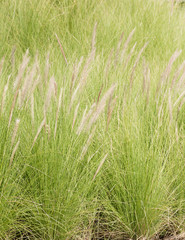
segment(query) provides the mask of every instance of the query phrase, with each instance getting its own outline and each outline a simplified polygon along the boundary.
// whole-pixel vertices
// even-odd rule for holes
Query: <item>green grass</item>
[[[13,0],[0,0],[0,84],[0,224],[0,239],[135,239],[160,239],[171,236],[183,239],[185,230],[185,193],[184,189],[185,129],[185,104],[184,65],[185,48],[184,7],[175,3],[172,13],[171,3],[167,1],[141,0],[105,1],[39,0],[35,1]],[[56,33],[64,51],[64,55],[56,38]]]

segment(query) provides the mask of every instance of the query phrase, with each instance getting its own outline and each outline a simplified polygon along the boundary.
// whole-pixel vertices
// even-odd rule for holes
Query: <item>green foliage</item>
[[[172,12],[171,6],[167,1],[141,0],[107,1],[44,0],[30,1],[18,0],[6,1],[0,0],[0,58],[0,149],[0,239],[143,239],[160,239],[164,236],[184,234],[185,196],[184,186],[185,130],[184,118],[185,114],[184,61],[184,37],[185,33],[183,10],[175,5]]]

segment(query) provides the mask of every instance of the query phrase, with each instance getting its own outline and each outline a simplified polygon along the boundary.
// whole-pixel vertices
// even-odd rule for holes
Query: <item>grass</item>
[[[48,0],[18,1],[0,0],[1,7],[0,30],[0,145],[0,239],[135,239],[185,239],[185,195],[184,188],[185,128],[184,119],[185,115],[184,54],[184,7],[175,2],[172,9],[171,2],[149,0],[125,1],[96,1]]]

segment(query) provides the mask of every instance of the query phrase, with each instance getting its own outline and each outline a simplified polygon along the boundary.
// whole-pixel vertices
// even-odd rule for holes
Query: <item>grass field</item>
[[[185,7],[175,1],[157,0],[4,0],[0,0],[0,154],[0,240],[32,239],[75,240],[107,239],[134,240],[185,239],[185,41]]]

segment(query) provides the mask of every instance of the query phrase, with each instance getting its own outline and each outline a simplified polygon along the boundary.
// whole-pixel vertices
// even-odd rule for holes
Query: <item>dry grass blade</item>
[[[105,83],[106,87],[108,85],[107,80],[108,75],[110,68],[112,60],[112,56],[113,56],[114,49],[112,49],[110,54],[109,55],[106,66],[104,71],[104,75],[106,80],[106,85]]]
[[[16,46],[14,46],[11,53],[11,58],[12,70],[14,70],[15,66],[15,58]]]
[[[92,180],[94,181],[101,168],[105,161],[108,155],[107,153],[101,161],[96,171],[95,175],[94,175]]]
[[[110,122],[113,111],[116,103],[117,97],[117,95],[112,101],[112,97],[111,95],[108,106],[107,122],[107,124],[106,129],[107,131],[110,123]]]
[[[94,60],[96,49],[95,45],[96,43],[96,34],[97,22],[94,27],[93,35],[92,38],[92,42],[91,46],[92,48],[90,53],[87,59],[83,69],[82,72],[80,79],[80,82],[79,80],[81,87],[83,87],[85,83],[90,70],[89,65],[90,67],[91,62]]]
[[[71,82],[70,91],[70,96],[72,96],[72,91],[75,85],[76,80],[78,76],[80,67],[81,67],[83,61],[83,57],[81,57],[79,62],[78,65],[74,64],[74,68]]]
[[[20,139],[19,139],[15,146],[11,155],[10,160],[9,166],[10,168],[13,162],[14,157],[19,145],[20,141]]]
[[[170,122],[172,122],[173,118],[173,111],[172,113],[173,109],[172,106],[171,93],[170,88],[169,90],[168,102],[169,110]]]
[[[72,96],[72,91],[74,87],[75,83],[75,80],[76,70],[77,72],[76,68],[77,70],[76,62],[73,67],[73,72],[71,81],[70,92],[70,96]]]
[[[39,82],[41,77],[40,76],[39,74],[33,83],[32,87],[30,89],[29,94],[31,97],[31,94],[33,94]]]
[[[8,129],[10,126],[11,122],[13,114],[13,113],[15,106],[18,94],[19,94],[19,88],[17,88],[17,89],[14,96],[11,108],[10,113],[8,125]]]
[[[93,103],[90,109],[86,115],[87,108],[85,109],[83,115],[79,126],[77,130],[77,134],[79,135],[82,131],[84,128],[85,130],[85,126],[89,118],[92,114],[96,105],[97,104]]]
[[[95,48],[96,42],[96,37],[97,25],[97,21],[94,26],[93,34],[92,37],[92,41],[91,46],[92,52]]]
[[[48,52],[46,59],[46,62],[44,74],[44,80],[47,85],[48,79],[50,66],[49,59],[50,56]]]
[[[24,83],[22,87],[21,101],[21,105],[23,105],[24,101],[29,95],[31,87],[33,84],[34,79],[36,75],[36,71],[38,66],[38,64],[36,61],[33,66],[30,70],[30,71],[27,72]]]
[[[23,90],[19,89],[18,97],[18,101],[17,99],[19,109],[21,109],[22,105],[21,97],[22,93],[22,91]]]
[[[166,90],[163,95],[163,99],[162,99],[160,107],[159,105],[158,117],[158,121],[161,122],[161,120],[163,117],[163,112],[164,114],[163,110],[163,106],[165,99],[167,96],[167,90]]]
[[[82,150],[80,157],[80,159],[84,159],[83,158],[87,152],[88,149],[90,144],[95,132],[96,128],[97,127],[94,127],[90,135],[89,136],[88,140],[87,141]]]
[[[103,88],[103,85],[102,85],[99,92],[97,100],[97,105],[98,105],[100,98]]]
[[[71,100],[69,108],[69,113],[71,109],[76,96],[79,90],[82,91],[83,88],[86,82],[86,80],[90,71],[90,67],[89,67],[92,61],[94,60],[96,48],[95,47],[95,43],[96,27],[96,23],[95,25],[93,34],[92,45],[92,49],[86,61],[81,74],[79,81],[79,83],[73,93],[72,95],[71,93]],[[72,86],[74,86],[74,83],[73,83],[72,82]],[[81,66],[81,63],[80,64]],[[74,82],[74,79],[73,81]]]
[[[44,128],[47,135],[48,135],[48,140],[50,138],[51,134],[51,129],[49,124],[44,124]]]
[[[133,81],[135,70],[137,66],[141,56],[146,47],[147,47],[148,43],[149,42],[145,43],[145,44],[140,51],[137,57],[132,70],[130,80],[130,87],[132,87],[133,83]]]
[[[60,111],[61,105],[62,100],[63,88],[61,88],[59,97],[57,109],[56,116],[55,124],[54,135],[54,139],[56,136],[57,126],[58,120],[58,116]]]
[[[177,84],[176,88],[178,92],[179,88],[181,90],[182,89],[184,85],[185,75],[185,69],[181,77],[177,83]]]
[[[95,53],[94,49],[89,55],[89,57],[87,59],[83,69],[82,72],[79,82],[81,86],[82,88],[86,82],[87,77],[90,71],[90,67],[89,67],[94,59]]]
[[[79,107],[80,103],[78,103],[75,109],[73,120],[72,127],[73,130],[75,123],[78,112]]]
[[[137,41],[132,48],[125,62],[123,69],[125,69],[127,66],[134,52],[135,48],[137,44]]]
[[[80,83],[79,83],[73,93],[71,99],[69,107],[69,109],[68,113],[69,113],[75,100],[77,94],[80,88]]]
[[[79,89],[81,92],[86,82],[86,80],[88,76],[90,69],[89,67],[94,58],[95,52],[93,51],[92,50],[88,58],[87,59],[83,69],[82,72],[79,82],[71,97],[71,100],[69,108],[69,113],[71,109],[73,104],[78,92],[79,92]]]
[[[68,62],[65,54],[61,43],[56,33],[55,35],[56,37],[58,42],[63,56],[66,63],[67,66],[68,64]]]
[[[174,108],[178,103],[179,103],[183,96],[184,98],[185,94],[185,91],[183,91],[173,105]]]
[[[54,96],[55,89],[55,85],[54,87],[55,83],[55,80],[53,75],[50,79],[50,80],[47,93],[46,96],[44,106],[44,116],[46,116],[47,111],[49,107],[51,100],[53,94]]]
[[[29,60],[28,53],[29,53],[27,49],[26,53],[23,58],[23,61],[19,68],[18,74],[14,83],[14,89],[16,89],[16,91],[14,95],[12,104],[10,112],[8,127],[9,129],[10,124],[12,119],[13,113],[15,106],[18,94],[19,94],[19,89],[21,85],[21,81],[25,70],[29,62]]]
[[[109,116],[109,112],[111,111],[111,106],[112,98],[113,96],[111,94],[108,102],[108,114]]]
[[[107,99],[112,95],[115,89],[116,85],[114,83],[104,95],[98,105],[95,112],[94,113],[91,117],[88,124],[87,129],[88,130],[90,129],[93,124],[93,122],[94,124],[104,109],[106,104]]]
[[[34,123],[34,96],[32,92],[31,97],[31,113],[32,123]]]
[[[185,103],[185,98],[183,98],[180,102],[178,109],[178,114]]]
[[[5,59],[5,57],[3,57],[0,62],[0,75],[1,75],[4,63]]]
[[[58,88],[57,83],[58,82],[54,81],[54,94],[55,100],[57,100],[57,96]]]
[[[168,78],[172,68],[173,64],[177,58],[178,58],[182,51],[175,51],[175,52],[170,59],[168,64],[163,74],[162,75],[162,76],[159,82],[157,87],[156,94],[158,93],[161,88],[162,90],[162,86],[164,83]]]
[[[121,54],[121,64],[123,61],[123,59],[126,51],[131,40],[133,35],[134,35],[135,32],[135,28],[134,28],[129,35],[123,47]]]
[[[184,70],[183,73],[185,71],[184,66],[185,68],[185,61],[183,61],[183,62],[179,67],[177,71],[176,71],[172,80],[171,87],[172,88],[176,82],[178,78],[179,77],[182,70]]]
[[[142,91],[144,94],[146,90],[147,80],[147,69],[148,67],[146,65],[146,61],[144,57],[143,62],[143,84]]]
[[[26,68],[29,62],[30,58],[28,57],[29,51],[27,50],[23,58],[22,64],[21,64],[19,68],[17,77],[16,78],[14,84],[14,88],[12,89],[16,90],[15,89],[20,87],[20,83]]]
[[[143,86],[142,90],[144,94],[146,91],[146,102],[148,106],[149,100],[150,84],[150,70],[148,64],[146,64],[146,62],[144,58],[143,67]]]
[[[86,117],[87,107],[87,105],[83,113],[80,125],[79,126],[77,132],[78,136],[80,134],[83,128],[84,122]],[[95,105],[95,104],[94,103],[94,105]]]
[[[114,60],[115,66],[116,66],[118,62],[120,54],[120,50],[124,35],[124,32],[122,32],[120,39],[117,46],[115,57],[115,62]]]
[[[35,137],[33,143],[31,147],[31,151],[33,147],[34,146],[37,139],[42,129],[46,123],[46,119],[44,117],[44,119],[41,123],[39,127]]]
[[[6,95],[8,90],[9,82],[9,78],[10,80],[11,75],[9,75],[8,78],[7,82],[4,88],[2,97],[1,106],[1,115],[4,111],[4,107],[6,99]]]
[[[169,75],[171,71],[172,66],[175,61],[180,55],[182,51],[175,51],[175,52],[170,59],[170,60],[167,67],[166,68],[164,72],[162,77],[162,81],[166,80]]]
[[[11,142],[11,146],[13,146],[15,139],[15,138],[17,134],[18,129],[19,127],[20,119],[16,119],[15,127],[14,128],[12,137]]]
[[[32,95],[34,95],[34,92],[37,86],[38,85],[41,78],[41,77],[39,74],[33,82],[32,81],[32,86],[30,86],[29,92],[27,96],[26,95],[27,101],[26,99],[25,107],[27,107],[30,103]],[[43,90],[38,89],[41,91]]]

